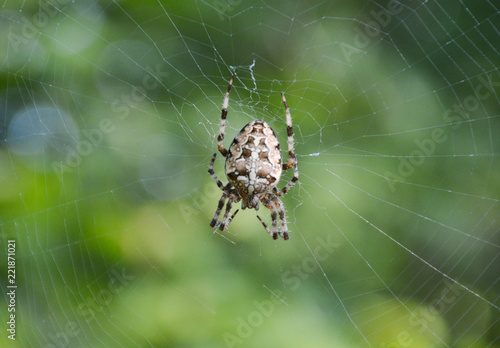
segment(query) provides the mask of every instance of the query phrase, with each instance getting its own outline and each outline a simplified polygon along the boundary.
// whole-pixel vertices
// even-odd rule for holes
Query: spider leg
[[[281,200],[276,197],[275,196],[275,201],[281,222],[281,230],[280,235],[286,240],[290,239],[289,238],[287,225],[285,211],[284,206]]]
[[[281,191],[273,191],[277,196],[281,196],[287,193],[289,189],[293,186],[298,179],[299,175],[297,159],[294,150],[294,144],[293,133],[292,120],[289,108],[287,104],[286,99],[284,93],[282,93],[282,98],[285,108],[287,126],[288,144],[288,150],[289,160],[287,163],[283,163],[282,167],[283,171],[293,167],[294,169],[294,174],[293,178],[289,181]]]
[[[226,191],[224,191],[218,203],[218,205],[216,211],[212,220],[210,224],[211,227],[215,227],[218,223],[217,221],[222,210],[224,206],[224,204],[228,196],[228,192]]]
[[[214,180],[219,188],[224,191],[225,190],[230,189],[232,185],[229,182],[225,187],[223,184],[218,178],[215,173],[213,169],[214,164],[216,157],[216,153],[214,153],[210,164],[208,168],[208,172],[210,175]]]
[[[210,164],[208,168],[208,171],[210,175],[214,180],[219,188],[222,190],[224,189],[224,185],[222,183],[218,178],[213,170],[214,163],[216,158],[216,153],[214,153]]]
[[[237,209],[232,215],[229,219],[227,224],[229,225],[230,223],[238,212],[239,212],[239,209]]]
[[[266,224],[258,217],[263,224],[266,230],[274,239],[278,239],[278,233],[283,239],[288,240],[289,238],[288,230],[287,226],[286,217],[284,206],[280,199],[276,196],[272,194],[268,194],[268,196],[263,200],[263,204],[271,211],[271,216],[273,229],[273,233],[268,229]],[[281,221],[281,231],[279,230],[278,225],[278,214]]]
[[[271,214],[272,224],[272,228],[273,232],[270,232],[266,225],[264,223],[264,226],[268,232],[269,233],[270,233],[273,238],[274,239],[278,239],[278,234],[282,235],[279,231],[278,224],[278,213],[276,207],[276,205],[272,197],[276,197],[274,195],[270,195],[261,202],[270,210]]]
[[[221,116],[220,129],[218,137],[218,148],[221,153],[225,158],[227,154],[227,150],[224,147],[223,143],[225,132],[225,126],[227,114],[227,109],[228,107],[230,90],[234,79],[234,75],[233,75],[230,80],[224,100],[222,110]]]
[[[222,231],[227,228],[232,219],[236,214],[238,210],[230,217],[229,215],[231,211],[233,205],[239,201],[241,199],[236,194],[232,193],[230,194],[229,195],[228,200],[226,206],[226,210],[222,220],[220,224],[219,229]]]
[[[277,240],[278,238],[278,234],[276,233],[271,232],[266,224],[260,217],[260,216],[257,215],[257,217],[262,224],[266,230],[273,238],[273,239]]]

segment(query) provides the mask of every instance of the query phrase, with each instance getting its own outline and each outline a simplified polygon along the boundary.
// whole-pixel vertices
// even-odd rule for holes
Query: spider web
[[[0,337],[4,345],[24,347],[152,346],[211,347],[285,347],[499,347],[499,224],[500,198],[499,85],[500,10],[493,1],[267,1],[215,0],[184,2],[149,1],[140,5],[130,1],[4,1],[0,15],[1,131],[3,142],[0,151],[2,255],[2,322],[10,321],[7,268],[8,240],[16,241],[15,341],[5,324]],[[229,79],[235,74],[230,100],[225,145],[251,120],[264,119],[276,132],[286,160],[286,121],[280,93],[284,91],[292,113],[300,180],[284,198],[291,240],[272,241],[251,210],[240,211],[225,232],[208,227],[221,193],[206,171],[217,144],[221,107]],[[214,171],[224,183],[223,158],[218,155]],[[278,187],[283,187],[293,173],[286,173]],[[269,223],[269,211],[258,212]]]

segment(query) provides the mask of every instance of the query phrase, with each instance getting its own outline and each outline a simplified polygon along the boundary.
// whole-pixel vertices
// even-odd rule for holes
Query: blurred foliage
[[[498,256],[499,150],[498,49],[500,38],[493,24],[499,13],[471,1],[412,2],[398,5],[393,1],[171,1],[55,1],[50,4],[31,0],[5,3],[0,14],[0,105],[2,145],[0,149],[0,218],[4,240],[17,240],[17,339],[14,343],[1,334],[2,343],[9,346],[76,347],[101,346],[228,347],[492,347],[498,344],[498,269],[493,263]],[[271,124],[283,146],[286,142],[286,124],[279,93],[285,91],[292,113],[301,180],[284,198],[292,239],[271,241],[252,211],[241,211],[225,232],[215,232],[208,226],[221,193],[206,172],[219,132],[220,109],[230,76],[235,73],[225,144],[251,119],[263,118]],[[216,171],[224,183],[222,156],[217,156]],[[6,294],[7,269],[2,265],[0,285]],[[5,323],[9,316],[2,305],[1,318]],[[39,116],[42,108],[54,118]],[[292,176],[286,172],[280,187]],[[270,222],[268,211],[258,212]]]

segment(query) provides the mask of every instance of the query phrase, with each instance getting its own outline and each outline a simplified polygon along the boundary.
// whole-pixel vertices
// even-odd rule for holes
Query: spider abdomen
[[[238,192],[243,196],[248,196],[259,195],[269,191],[275,187],[280,179],[282,171],[282,159],[280,146],[277,138],[273,130],[265,121],[258,120],[251,122],[244,127],[234,139],[230,147],[226,158],[225,169],[226,175],[228,179]]]

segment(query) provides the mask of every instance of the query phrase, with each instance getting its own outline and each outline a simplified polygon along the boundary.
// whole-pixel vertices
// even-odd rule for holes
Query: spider
[[[282,163],[281,149],[277,138],[272,128],[264,120],[258,120],[248,123],[236,136],[227,151],[223,144],[230,90],[234,79],[234,75],[230,80],[224,100],[221,114],[220,131],[218,137],[218,149],[225,158],[225,174],[229,181],[227,185],[223,185],[214,172],[213,168],[216,157],[215,152],[208,168],[209,174],[223,192],[210,225],[212,227],[218,226],[221,231],[225,230],[239,210],[230,215],[233,205],[242,200],[241,209],[247,208],[259,210],[260,202],[271,211],[272,227],[272,232],[263,220],[257,214],[257,217],[269,234],[276,240],[280,236],[286,240],[289,238],[284,206],[282,202],[278,197],[284,195],[298,180],[299,173],[297,161],[294,150],[292,119],[284,94],[281,94],[285,109],[288,139],[288,155],[290,160],[286,163]],[[279,191],[276,186],[279,183],[282,171],[293,167],[295,176]],[[224,216],[219,223],[218,220],[227,199]],[[278,214],[281,221],[281,232],[278,226]]]

